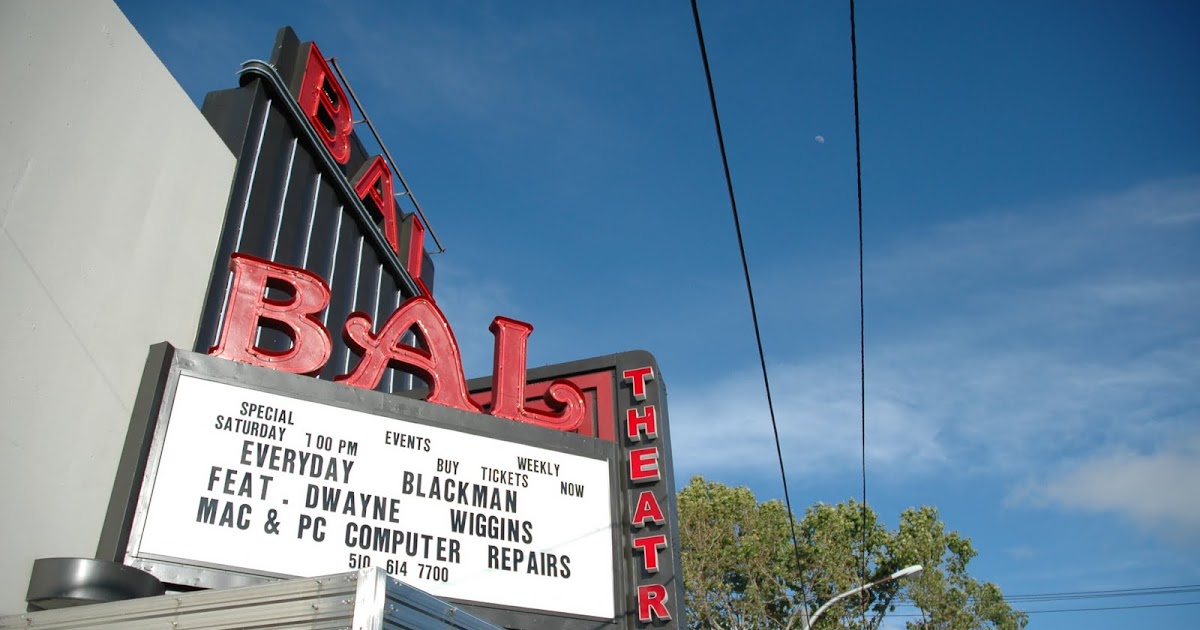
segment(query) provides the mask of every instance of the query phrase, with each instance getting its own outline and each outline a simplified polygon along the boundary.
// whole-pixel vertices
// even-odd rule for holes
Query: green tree
[[[753,628],[800,628],[820,604],[863,583],[878,580],[907,565],[922,564],[926,569],[915,578],[890,582],[834,604],[815,622],[818,630],[841,628],[876,630],[898,596],[908,597],[923,616],[906,624],[912,630],[1020,630],[1027,622],[1026,615],[1010,608],[997,586],[970,578],[966,566],[975,553],[968,538],[946,529],[934,507],[905,509],[895,530],[886,529],[873,511],[852,500],[835,505],[815,504],[796,523],[799,568],[786,507],[778,500],[759,502],[748,488],[727,486],[695,477],[678,495],[682,557],[688,625],[692,628],[748,629]],[[864,581],[863,558],[867,561]]]

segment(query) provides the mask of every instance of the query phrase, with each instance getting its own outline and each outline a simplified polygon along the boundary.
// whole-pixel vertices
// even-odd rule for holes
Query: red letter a
[[[397,212],[391,173],[382,157],[376,155],[371,161],[364,163],[355,177],[354,184],[356,193],[370,211],[371,205],[366,202],[371,201],[381,217],[383,224],[382,230],[388,243],[398,255],[401,251],[398,239],[398,229]]]
[[[228,304],[224,316],[222,332],[217,345],[210,350],[211,355],[283,371],[304,374],[314,373],[322,367],[331,354],[331,340],[328,332],[315,315],[328,305],[330,294],[328,287],[320,277],[305,270],[275,263],[235,252],[230,259],[230,270],[234,273]],[[283,330],[292,340],[292,348],[281,353],[256,347],[256,338],[260,324],[267,324]],[[264,296],[268,283],[284,285],[293,295],[290,300],[276,300]]]
[[[483,412],[469,397],[463,372],[460,352],[448,322],[436,305],[426,297],[418,296],[410,299],[394,312],[376,336],[371,333],[372,324],[369,316],[361,312],[352,313],[345,324],[345,338],[362,352],[362,359],[351,373],[334,377],[337,382],[370,390],[377,386],[390,362],[395,361],[407,367],[427,384],[430,391],[425,401],[476,413]],[[402,337],[410,329],[416,330],[417,342],[425,348],[400,343]]]

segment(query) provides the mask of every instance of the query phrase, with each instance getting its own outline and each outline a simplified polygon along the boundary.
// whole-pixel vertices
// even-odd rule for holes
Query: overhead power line
[[[1102,590],[1072,591],[1007,595],[1002,598],[1009,604],[1025,603],[1043,603],[1117,598],[1166,596],[1191,594],[1200,593],[1200,584]],[[899,596],[895,600],[896,605],[911,606],[915,605],[910,597]]]
[[[1061,600],[1145,596],[1182,594],[1200,592],[1200,584],[1188,585],[1103,590],[1081,591],[1071,591],[1052,593],[1036,593],[1005,596],[1006,601],[1050,601]]]
[[[1187,602],[1152,604],[1140,604],[1120,606],[1053,609],[1020,610],[1021,613],[1030,614],[1061,613],[1078,612],[1109,611],[1172,607],[1193,606],[1200,605],[1200,601],[1194,601],[1192,602]],[[892,617],[911,618],[919,618],[926,617],[928,615],[903,613],[888,615]]]
[[[857,63],[857,50],[855,8],[854,0],[849,1],[854,123],[855,143],[856,189],[858,228],[858,274],[859,306],[860,403],[861,467],[862,491],[862,539],[861,580],[864,584],[867,580],[867,513],[868,509],[867,492],[865,381],[865,302],[864,279],[864,246],[861,147],[860,114]],[[863,598],[862,617],[865,625],[869,600]]]
[[[807,611],[807,597],[794,515],[791,504],[776,417],[774,410],[769,379],[751,279],[732,179],[723,136],[712,77],[704,40],[699,12],[696,0],[690,0],[701,57],[706,79],[712,113],[737,240],[746,286],[755,337],[778,460],[785,502],[787,509],[800,589],[802,610]]]
[[[1170,603],[1158,604],[1132,605],[1123,606],[1105,607],[1078,608],[1058,609],[1029,610],[1021,611],[1029,614],[1052,613],[1077,612],[1100,611],[1107,611],[1133,609],[1188,606],[1200,605],[1200,600],[1193,602]]]

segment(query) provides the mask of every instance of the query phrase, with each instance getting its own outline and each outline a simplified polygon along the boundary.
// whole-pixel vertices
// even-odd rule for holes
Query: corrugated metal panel
[[[435,629],[490,630],[499,627],[435,597],[429,594],[402,583],[390,576],[383,576],[387,583],[383,623],[383,630]]]
[[[0,628],[47,630],[119,629],[126,630],[318,630],[331,629],[376,630],[410,630],[437,629],[490,630],[498,627],[372,568],[357,572],[313,578],[303,578],[237,589],[212,590],[30,613],[0,618]]]

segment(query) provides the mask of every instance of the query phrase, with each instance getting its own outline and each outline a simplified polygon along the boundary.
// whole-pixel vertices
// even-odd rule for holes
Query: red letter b
[[[321,278],[305,270],[275,263],[235,252],[229,261],[233,279],[219,343],[209,351],[211,355],[278,370],[303,374],[316,373],[329,358],[332,348],[330,335],[315,315],[328,306],[330,290]],[[256,345],[256,336],[263,319],[285,332],[292,339],[292,349],[280,352],[263,349]],[[266,297],[265,293],[269,282],[276,285],[283,284],[292,294],[291,300],[278,300]]]

